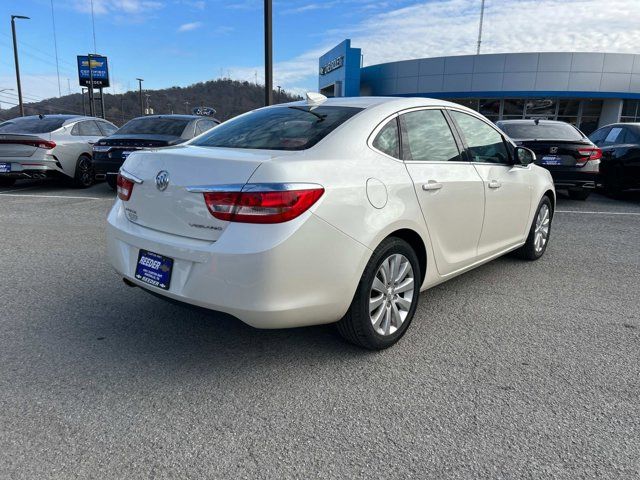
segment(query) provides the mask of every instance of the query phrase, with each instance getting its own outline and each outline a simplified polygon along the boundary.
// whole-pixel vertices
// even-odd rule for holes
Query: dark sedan
[[[93,146],[93,162],[95,170],[96,180],[107,180],[108,184],[114,189],[116,188],[117,173],[129,154],[135,150],[173,146],[185,142],[217,125],[219,121],[213,118],[193,115],[155,115],[135,118],[127,123],[112,135],[102,139]]]
[[[592,133],[589,138],[595,144],[602,149],[603,155],[600,170],[600,178],[603,186],[608,194],[615,197],[621,194],[624,190],[640,188],[640,123],[620,123],[609,125],[601,128]]]
[[[505,120],[496,123],[517,145],[526,147],[534,151],[537,157],[536,163],[550,171],[556,187],[562,189],[567,189],[570,197],[577,200],[586,200],[590,194],[595,188],[602,151],[574,126],[565,122],[534,119],[536,120]]]

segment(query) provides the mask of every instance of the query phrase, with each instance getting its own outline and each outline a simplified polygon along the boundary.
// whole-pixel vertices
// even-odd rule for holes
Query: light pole
[[[21,116],[24,116],[24,107],[22,97],[22,93],[20,77],[17,44],[15,25],[15,19],[30,19],[30,17],[17,15],[11,15],[11,23],[13,43],[15,65],[17,86],[18,93],[19,107]]]
[[[273,66],[272,43],[272,0],[264,0],[264,19],[265,49],[265,105],[268,106],[273,103]]]
[[[280,103],[281,91],[281,86],[278,85],[277,88],[278,89],[277,94],[277,101],[278,105]]]
[[[136,78],[136,79],[139,83],[139,92],[140,110],[140,114],[144,116],[144,105],[143,101],[142,82],[145,80],[141,78]]]

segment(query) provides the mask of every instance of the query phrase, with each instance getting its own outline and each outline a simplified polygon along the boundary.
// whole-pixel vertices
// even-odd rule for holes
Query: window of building
[[[556,114],[557,100],[550,98],[540,98],[536,99],[528,99],[525,105],[526,109],[525,114],[526,117],[544,117],[550,119],[555,118]]]
[[[509,162],[509,154],[502,136],[499,132],[484,122],[470,115],[460,112],[452,111],[451,115],[458,125],[466,141],[471,160],[475,162],[492,163],[497,163],[504,164]]]
[[[477,111],[479,110],[478,103],[478,99],[451,99],[448,101],[462,105],[471,109]]]
[[[516,119],[524,117],[524,106],[525,102],[524,99],[505,99],[503,109],[503,119]]]
[[[635,122],[640,121],[640,100],[624,100],[623,105],[621,117],[621,122]]]
[[[500,106],[501,102],[500,99],[479,99],[479,112],[486,117],[494,122],[499,120],[500,116]]]
[[[458,148],[448,124],[440,110],[418,110],[401,115],[403,134],[403,160],[424,161],[436,161],[443,162],[460,160]]]

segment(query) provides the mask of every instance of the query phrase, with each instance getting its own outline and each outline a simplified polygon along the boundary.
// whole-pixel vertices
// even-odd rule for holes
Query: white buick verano
[[[183,146],[133,153],[123,165],[118,180],[118,198],[108,217],[108,254],[112,264],[126,283],[175,300],[228,313],[257,328],[280,328],[337,322],[339,332],[349,341],[371,349],[387,348],[406,332],[416,309],[420,292],[513,250],[530,261],[540,258],[547,248],[556,195],[549,172],[532,164],[534,153],[513,144],[500,130],[476,112],[446,101],[421,98],[328,98],[310,93],[305,101],[258,109],[224,123]]]

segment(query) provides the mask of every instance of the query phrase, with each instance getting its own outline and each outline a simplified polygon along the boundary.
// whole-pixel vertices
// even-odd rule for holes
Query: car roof
[[[162,118],[186,120],[193,120],[205,118],[216,120],[214,117],[186,114],[159,114],[157,115],[149,115],[140,117],[136,117],[135,119],[144,118],[155,118],[160,119]]]
[[[332,97],[312,105],[353,107],[365,109],[381,105],[394,106],[401,108],[409,108],[413,106],[454,106],[466,109],[464,106],[444,100],[424,97],[370,97],[365,96],[361,97]],[[311,104],[305,100],[281,104],[282,105],[291,105],[302,106]]]

